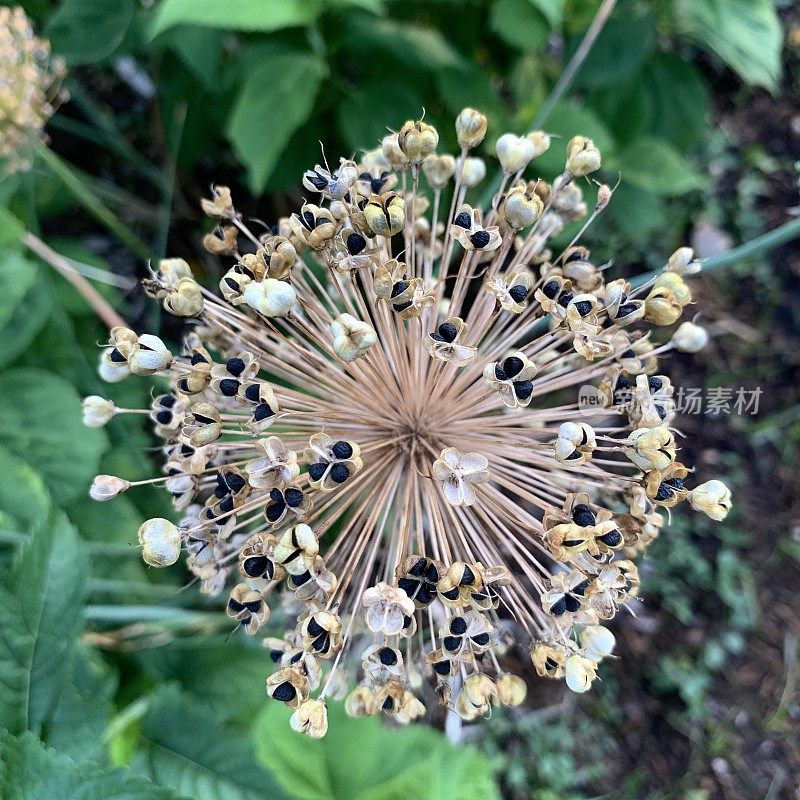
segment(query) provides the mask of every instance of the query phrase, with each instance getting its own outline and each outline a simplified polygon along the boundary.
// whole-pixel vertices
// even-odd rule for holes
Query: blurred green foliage
[[[125,407],[143,407],[149,401],[144,383],[101,384],[94,369],[104,330],[76,290],[23,249],[21,231],[58,230],[47,242],[79,264],[110,271],[115,238],[156,258],[165,252],[176,184],[212,171],[243,176],[253,194],[286,191],[320,155],[320,138],[330,159],[376,145],[386,128],[422,114],[440,128],[444,147],[455,150],[451,119],[465,105],[477,106],[492,118],[484,155],[503,131],[529,129],[600,5],[599,0],[161,0],[19,0],[73,71],[68,84],[73,101],[52,121],[52,130],[72,137],[125,180],[110,182],[90,173],[92,157],[74,166],[50,156],[0,186],[0,723],[0,796],[8,800],[159,800],[169,798],[228,800],[293,797],[299,800],[496,797],[490,764],[514,797],[570,799],[602,763],[602,748],[581,764],[572,745],[583,734],[562,721],[515,714],[494,719],[483,757],[470,747],[453,748],[436,732],[417,728],[389,732],[374,720],[350,721],[333,705],[331,734],[319,744],[287,731],[282,709],[264,703],[264,652],[240,640],[223,641],[219,618],[193,590],[178,594],[179,578],[147,572],[129,543],[142,519],[171,513],[163,495],[147,488],[101,507],[84,496],[91,476],[99,471],[134,480],[151,475],[146,426],[115,419],[103,433],[80,425],[80,396],[99,392]],[[770,0],[621,0],[568,93],[541,124],[564,141],[576,132],[593,137],[603,152],[607,175],[623,174],[603,236],[617,245],[678,236],[688,213],[678,200],[705,198],[710,182],[702,158],[711,112],[709,77],[729,69],[750,86],[777,87],[782,33]],[[679,691],[693,715],[702,709],[710,671],[723,665],[757,617],[751,575],[739,557],[736,526],[722,526],[713,564],[698,556],[698,538],[677,527],[661,542],[647,590],[681,621],[693,615],[691,589],[713,592],[730,612],[730,624],[697,655],[679,647],[662,658],[652,678],[658,691]],[[102,248],[71,232],[76,202],[104,228],[110,208],[121,219]],[[562,169],[562,148],[557,143],[538,165],[549,176]],[[118,287],[100,284],[101,292],[118,307],[125,305]]]

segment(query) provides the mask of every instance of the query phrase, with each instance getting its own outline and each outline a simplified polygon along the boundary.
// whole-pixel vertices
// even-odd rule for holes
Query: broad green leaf
[[[639,73],[655,42],[655,26],[652,13],[646,9],[628,7],[624,15],[613,16],[605,25],[575,81],[576,86],[593,88],[604,87],[615,87]],[[577,38],[574,47],[579,46]]]
[[[529,0],[547,19],[551,27],[555,27],[559,25],[561,21],[565,3],[565,0]]]
[[[104,761],[106,754],[102,736],[113,712],[113,698],[117,683],[117,677],[101,658],[96,651],[79,645],[73,658],[71,678],[65,685],[59,701],[45,727],[44,736],[47,745],[70,757],[77,762]]]
[[[698,174],[689,167],[681,155],[668,143],[654,138],[642,137],[619,154],[618,164],[623,180],[663,196],[678,196],[702,186],[704,182]]]
[[[410,69],[423,71],[427,75],[444,68],[462,66],[466,61],[441,33],[435,29],[403,21],[386,19],[376,19],[355,14],[348,22],[347,49],[364,54],[370,59],[375,59],[378,52],[382,59],[388,55],[404,63]],[[402,81],[403,77],[401,73],[396,79]]]
[[[142,721],[141,742],[141,762],[144,769],[155,783],[197,800],[280,800],[283,796],[272,778],[258,766],[249,737],[222,726],[218,719],[203,706],[202,702],[182,697],[175,688],[167,687],[152,698],[146,715]]]
[[[343,8],[341,9],[359,8],[378,15],[384,14],[386,10],[383,0],[327,0],[327,6],[331,9]]]
[[[628,182],[624,179],[614,193],[610,204],[606,212],[610,221],[614,223],[623,235],[629,240],[641,242],[656,229],[662,229],[666,226],[667,220],[663,199],[653,193]]]
[[[679,0],[675,4],[675,15],[678,28],[712,50],[748,83],[775,90],[781,73],[781,51],[783,36],[779,19],[772,0]]]
[[[0,384],[0,443],[29,464],[42,476],[55,503],[65,503],[86,490],[97,470],[100,455],[106,444],[105,434],[99,430],[85,428],[82,423],[81,401],[73,387],[63,379],[38,369],[15,369],[5,373]]]
[[[507,126],[507,114],[498,92],[493,85],[488,74],[476,64],[471,62],[458,69],[454,68],[437,71],[436,78],[439,94],[451,114],[456,115],[465,107],[474,107],[488,116],[492,127],[496,130],[504,130]]]
[[[178,800],[173,793],[159,788],[140,776],[135,775],[126,769],[110,769],[90,764],[78,765],[67,756],[48,749],[29,732],[17,738],[2,732],[0,739],[0,794],[4,800]]]
[[[670,54],[658,53],[648,61],[641,77],[641,88],[651,99],[652,114],[649,125],[650,132],[682,148],[690,147],[703,137],[708,129],[710,114],[710,100],[708,83],[697,66]]]
[[[53,51],[71,64],[83,64],[97,62],[111,55],[123,41],[133,18],[135,0],[64,0],[56,10],[45,29],[45,33],[52,43]]]
[[[422,96],[412,87],[402,82],[384,79],[368,82],[346,95],[338,106],[337,113],[339,127],[347,146],[353,149],[376,147],[387,133],[387,127],[397,131],[407,119],[419,118],[423,104]]]
[[[187,24],[235,30],[268,32],[287,28],[307,25],[315,20],[323,8],[323,0],[237,0],[233,2],[221,2],[217,0],[161,0],[156,10],[151,32],[152,37],[176,25]]]
[[[491,30],[507,43],[514,47],[526,52],[536,51],[546,39],[550,30],[550,25],[546,17],[528,0],[496,0],[491,10],[490,19]]]
[[[18,526],[18,530],[26,530],[33,526],[39,525],[46,521],[50,507],[50,496],[41,478],[30,465],[0,444],[0,509],[4,514],[13,519]]]
[[[174,29],[169,33],[167,41],[182,61],[208,91],[218,91],[220,87],[220,65],[223,43],[227,34],[224,30],[198,26],[181,26]]]
[[[21,548],[9,574],[0,577],[0,618],[2,622],[0,641],[0,725],[11,731],[38,730],[59,699],[71,659],[75,639],[81,624],[81,610],[86,595],[88,559],[75,531],[62,512],[57,512],[43,525],[33,531],[30,538]]]
[[[39,272],[39,267],[15,249],[4,250],[0,258],[0,368],[14,361],[28,346],[46,321],[51,308],[51,299]]]
[[[309,117],[324,71],[322,63],[313,56],[298,52],[278,54],[256,67],[248,76],[233,110],[228,129],[228,136],[238,156],[247,167],[249,183],[254,192],[259,192],[272,172],[280,154],[294,132]]]
[[[316,741],[289,729],[289,710],[276,703],[269,703],[259,717],[254,728],[258,757],[295,800],[403,800],[411,796],[418,800],[459,800],[465,797],[496,798],[497,794],[486,763],[469,747],[454,748],[438,733],[426,727],[416,726],[391,730],[378,718],[352,719],[346,715],[340,703],[328,703],[329,732],[324,739]]]

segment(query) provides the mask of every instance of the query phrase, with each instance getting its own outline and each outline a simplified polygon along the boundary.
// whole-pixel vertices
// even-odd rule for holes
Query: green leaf
[[[78,765],[68,757],[47,748],[29,732],[17,738],[2,732],[0,739],[0,793],[4,800],[177,800],[174,794],[157,787],[126,769],[109,769],[90,764]]]
[[[106,755],[102,737],[113,712],[113,698],[117,685],[117,677],[94,650],[78,645],[73,659],[71,680],[66,683],[58,703],[46,725],[44,738],[48,746],[53,747],[61,753],[70,756],[75,762],[102,761]]]
[[[781,26],[772,0],[677,0],[674,11],[679,29],[712,50],[747,82],[752,85],[763,86],[771,90],[776,90],[781,73],[781,51],[783,36]]]
[[[427,76],[439,69],[463,66],[466,61],[441,33],[435,29],[403,21],[367,17],[354,15],[348,22],[348,30],[347,49],[364,55],[373,60],[378,52],[382,57],[390,56],[404,63],[408,68],[423,71]],[[402,81],[401,75],[395,79]]]
[[[504,41],[514,47],[526,52],[536,51],[546,39],[550,30],[548,19],[528,0],[497,0],[492,7],[489,21],[491,29],[496,34]]]
[[[268,32],[287,28],[307,25],[314,21],[323,8],[322,0],[237,0],[233,2],[221,2],[217,0],[162,0],[156,10],[151,30],[152,37],[176,25],[189,24],[235,30]]]
[[[704,183],[698,174],[689,167],[681,155],[667,142],[643,136],[619,155],[618,165],[621,172],[623,181],[632,183],[656,194],[669,197],[682,195],[694,189],[700,188]]]
[[[556,27],[561,23],[565,0],[529,0],[547,19],[551,27]]]
[[[5,373],[0,384],[0,443],[29,464],[42,476],[54,501],[59,504],[67,502],[86,490],[96,472],[100,456],[106,444],[105,434],[99,430],[85,428],[82,423],[81,401],[73,387],[63,379],[38,369],[15,369]]]
[[[222,725],[202,704],[182,697],[173,687],[166,687],[153,697],[142,723],[142,765],[154,782],[197,800],[280,800],[283,796],[274,781],[259,767],[248,738]]]
[[[19,530],[26,530],[33,526],[42,524],[47,518],[50,507],[50,496],[40,476],[23,460],[15,455],[0,444],[0,507],[5,515],[9,515],[17,525]]]
[[[323,64],[313,56],[297,52],[277,54],[258,66],[248,75],[232,113],[228,130],[228,135],[235,151],[247,168],[250,186],[256,194],[261,190],[272,172],[283,149],[297,129],[310,115],[324,71]]]
[[[390,730],[377,718],[352,719],[346,715],[340,703],[328,703],[329,733],[324,739],[316,741],[291,730],[288,725],[289,711],[278,703],[270,703],[259,717],[254,728],[258,756],[262,763],[275,774],[287,793],[297,800],[408,800],[460,800],[465,797],[493,799],[498,796],[486,762],[470,747],[453,747],[438,733],[427,727],[419,726]]]
[[[576,87],[613,87],[639,73],[655,42],[655,26],[652,13],[647,9],[638,9],[627,7],[624,17],[612,17],[605,25],[575,81]],[[577,38],[574,47],[579,46]]]
[[[45,29],[45,33],[52,43],[53,51],[71,64],[84,64],[97,62],[111,55],[123,41],[133,18],[134,0],[64,0],[54,13]]]
[[[667,220],[663,199],[649,191],[623,181],[614,193],[606,213],[619,230],[630,240],[640,242],[647,236],[657,229],[664,229],[667,224]]]
[[[0,343],[0,367],[7,365],[16,359],[28,346],[46,321],[51,309],[51,299],[41,279],[38,266],[16,250],[11,249],[3,252],[0,256]]]
[[[71,659],[75,637],[81,625],[81,610],[86,595],[88,559],[75,531],[62,512],[58,512],[45,524],[36,529],[20,550],[10,573],[0,578],[0,618],[2,622],[0,641],[0,725],[14,732],[39,728],[59,699]]]
[[[644,92],[649,96],[652,110],[649,128],[651,133],[673,143],[680,148],[687,148],[698,142],[708,131],[710,112],[709,88],[706,80],[696,66],[670,54],[657,53],[648,62],[641,75],[641,85]]]
[[[422,96],[412,87],[404,83],[387,79],[379,79],[367,83],[346,95],[338,106],[337,113],[339,128],[346,143],[353,150],[378,146],[381,140],[387,133],[387,127],[398,130],[406,120],[419,117],[423,104]]]

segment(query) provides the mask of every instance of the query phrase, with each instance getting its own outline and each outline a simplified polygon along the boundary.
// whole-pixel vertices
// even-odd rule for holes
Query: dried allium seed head
[[[461,148],[470,149],[475,147],[482,142],[485,137],[487,131],[488,123],[487,117],[474,109],[467,107],[462,110],[456,119],[455,127],[458,143]]]
[[[482,209],[466,193],[486,175],[482,160],[433,154],[435,131],[412,121],[356,163],[342,158],[336,171],[317,165],[302,174],[303,187],[315,197],[260,237],[249,231],[228,190],[218,186],[202,208],[223,226],[211,250],[228,255],[218,297],[200,292],[184,260],[166,259],[145,285],[172,313],[197,315],[176,357],[157,337],[115,327],[101,357],[101,374],[113,382],[137,373],[167,381],[147,409],[120,409],[147,414],[165,445],[161,481],[184,516],[179,527],[164,519],[150,520],[138,531],[145,562],[159,567],[176,562],[185,541],[188,567],[206,594],[227,594],[226,612],[248,636],[264,630],[275,595],[290,622],[281,639],[265,639],[278,670],[266,681],[267,694],[293,709],[292,726],[317,737],[327,730],[326,698],[346,695],[349,675],[357,679],[344,704],[350,715],[386,714],[402,725],[422,716],[435,694],[468,721],[490,714],[493,705],[523,703],[526,681],[503,672],[497,657],[514,647],[530,652],[534,671],[580,692],[590,689],[599,662],[613,650],[613,635],[602,625],[637,595],[639,578],[631,559],[658,535],[668,509],[683,502],[720,520],[730,507],[730,493],[716,480],[691,489],[689,468],[676,461],[673,386],[659,368],[659,356],[699,338],[682,326],[669,344],[658,344],[656,326],[673,322],[692,298],[685,280],[693,255],[681,249],[649,288],[634,289],[624,278],[608,282],[586,248],[576,243],[559,253],[551,239],[588,211],[575,177],[600,168],[599,152],[581,136],[570,142],[568,172],[551,182],[517,180]],[[507,183],[550,143],[545,134],[500,136],[497,148]],[[463,148],[485,134],[484,117],[465,109],[456,125]],[[102,425],[117,409],[94,396],[83,405],[87,425]],[[116,493],[120,480],[101,475],[92,492],[102,500]],[[439,194],[452,176],[455,199],[447,212]],[[601,186],[593,219],[602,213],[612,193]],[[418,179],[420,164],[433,198]]]

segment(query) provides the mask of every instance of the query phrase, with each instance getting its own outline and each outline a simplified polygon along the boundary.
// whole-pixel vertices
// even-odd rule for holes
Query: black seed
[[[460,648],[461,644],[461,637],[448,636],[443,638],[443,644],[445,649],[451,652],[455,652]]]
[[[229,488],[235,493],[241,491],[246,486],[247,482],[244,477],[235,473],[228,473],[225,478],[225,480]]]
[[[625,377],[620,375],[617,379],[615,386],[615,390],[624,389],[630,389],[631,385],[630,381]]]
[[[581,527],[593,526],[596,522],[596,518],[594,514],[588,506],[584,504],[577,504],[573,509],[572,514],[573,522]]]
[[[509,294],[515,302],[520,303],[524,301],[527,297],[528,293],[528,289],[523,285],[517,284],[519,285],[512,286],[509,290]]]
[[[421,577],[424,574],[427,563],[425,558],[420,558],[409,570],[409,574],[417,577]]]
[[[652,376],[648,378],[648,385],[651,392],[656,392],[662,388],[663,384],[662,379],[656,376]]]
[[[549,299],[554,299],[557,295],[560,287],[558,281],[551,281],[546,283],[545,283],[542,289],[543,294]]]
[[[491,237],[487,231],[481,230],[475,232],[469,237],[470,241],[476,249],[481,249],[489,243]]]
[[[259,402],[260,398],[260,384],[254,383],[247,386],[244,393],[246,399],[252,402]]]
[[[313,637],[317,637],[326,632],[325,630],[313,617],[309,620],[307,628],[308,634]]]
[[[328,464],[324,462],[312,464],[309,467],[309,474],[311,479],[315,481],[321,480],[328,466]]]
[[[508,377],[502,368],[499,363],[495,365],[495,376],[498,381],[504,381],[508,379]]]
[[[246,609],[252,613],[257,613],[261,610],[262,604],[262,600],[254,600],[256,601],[251,601],[243,604]]]
[[[401,578],[398,582],[398,587],[404,591],[408,596],[413,598],[415,592],[419,587],[419,583],[409,578]]]
[[[270,658],[274,663],[278,663],[281,659],[283,654],[281,650],[272,650],[270,653]]]
[[[193,414],[194,420],[198,423],[202,425],[206,425],[215,423],[215,420],[209,417],[199,414]]]
[[[254,408],[253,417],[254,421],[259,422],[274,415],[274,413],[270,406],[266,403],[261,403]]]
[[[459,591],[458,587],[454,587],[454,588],[445,592],[441,592],[442,596],[449,600],[456,600],[459,596]]]
[[[219,384],[220,393],[227,397],[232,397],[236,395],[240,385],[239,381],[232,379],[222,379]]]
[[[117,363],[125,363],[127,359],[117,348],[113,348],[110,354],[110,361]]]
[[[404,615],[403,622],[403,628],[405,629],[410,627],[413,621],[412,616],[406,615]]]
[[[296,691],[292,684],[288,682],[284,682],[276,688],[273,694],[273,698],[281,702],[291,702],[296,696]]]
[[[469,566],[465,565],[464,570],[462,577],[460,581],[460,585],[470,585],[474,582],[475,578],[474,573]]]
[[[513,382],[514,391],[517,398],[521,401],[525,401],[531,396],[533,389],[533,383],[529,380],[524,381]]]
[[[462,635],[466,632],[467,628],[467,624],[463,617],[454,617],[451,621],[449,627],[452,634],[457,635]]]
[[[235,613],[241,612],[245,607],[243,604],[231,597],[228,601],[228,608]]]
[[[580,458],[581,456],[580,452],[576,449],[568,456],[567,456],[565,460],[575,460]]]
[[[683,480],[678,478],[671,478],[664,481],[665,484],[679,491],[684,488]]]
[[[240,288],[238,283],[233,279],[229,277],[225,277],[224,280],[226,284],[231,290],[235,291],[239,291]]]
[[[315,171],[310,171],[305,174],[305,176],[317,190],[322,191],[328,186],[328,180]]]
[[[233,510],[234,506],[233,500],[231,497],[227,497],[221,501],[219,505],[219,510],[224,514],[228,514]]]
[[[446,676],[450,674],[451,668],[451,664],[448,660],[444,660],[433,664],[433,669],[438,675],[442,676]]]
[[[391,712],[394,706],[394,702],[391,697],[387,697],[384,701],[382,705],[382,710],[386,712]]]
[[[287,505],[291,508],[297,508],[303,501],[303,493],[301,490],[294,488],[287,488],[284,494],[284,498]]]
[[[263,577],[268,571],[272,573],[270,560],[264,556],[252,556],[244,560],[242,566],[244,572],[249,576],[253,578]],[[271,578],[271,574],[268,576]]]
[[[308,582],[311,578],[311,574],[307,571],[299,575],[295,575],[291,576],[291,582],[297,587],[301,586]]]
[[[561,597],[555,604],[550,607],[550,613],[556,616],[560,616],[566,612],[566,601],[565,597]]]
[[[658,415],[661,420],[665,419],[667,415],[667,413],[663,406],[659,405],[655,405],[655,408]]]
[[[621,358],[634,358],[636,357],[636,353],[631,349],[627,349],[621,354]]]
[[[584,596],[586,590],[589,586],[591,582],[588,580],[584,580],[576,586],[571,590],[572,594],[580,596]]]
[[[340,484],[346,481],[350,474],[349,469],[344,464],[338,463],[331,468],[330,476],[334,482]]]
[[[564,599],[565,607],[568,612],[573,613],[577,612],[580,608],[580,602],[575,598],[567,594]]]
[[[393,285],[392,290],[390,296],[392,298],[396,297],[405,291],[409,286],[408,282],[404,281],[399,281]]]
[[[185,393],[189,393],[189,389],[188,380],[184,377],[185,378],[180,378],[177,382],[176,386],[180,391]]]
[[[274,503],[267,506],[265,514],[268,521],[274,523],[280,519],[284,512],[286,507],[286,503]]]
[[[636,311],[638,307],[636,303],[626,303],[628,304],[621,305],[618,310],[617,315],[618,318],[627,316]]]
[[[441,336],[444,341],[450,343],[454,341],[458,333],[456,326],[448,322],[440,324],[437,330],[439,335]]]
[[[565,263],[569,263],[575,261],[579,261],[584,259],[583,253],[579,250],[574,250],[570,255],[570,256],[565,259]]]
[[[168,394],[161,396],[158,400],[158,404],[165,408],[173,408],[178,399],[174,395]]]
[[[559,297],[557,302],[559,306],[566,308],[573,299],[573,294],[569,292],[565,292]]]
[[[284,498],[282,492],[276,488],[271,489],[269,494],[270,498],[273,502],[282,503],[284,502]]]
[[[445,339],[440,335],[436,332],[429,334],[431,339],[432,339],[437,342],[445,342]]]
[[[578,546],[582,544],[582,540],[571,540],[567,541],[564,541],[563,545],[566,547],[574,547]]]
[[[558,663],[552,659],[548,657],[545,662],[546,669],[551,670],[556,670],[558,667]]]
[[[156,421],[163,425],[169,425],[173,418],[172,412],[164,410],[156,414]]]
[[[227,361],[226,367],[228,372],[238,378],[245,369],[245,361],[237,357]]]
[[[330,647],[330,638],[328,634],[329,633],[325,633],[315,639],[312,643],[312,647],[315,651],[320,652],[326,652]]]
[[[398,304],[393,304],[393,310],[399,313],[409,308],[412,304],[412,300],[404,303]]]
[[[347,441],[341,440],[334,443],[332,447],[332,452],[337,459],[348,459],[352,457],[353,453],[353,448]]]
[[[453,224],[457,226],[462,228],[467,229],[471,226],[471,218],[469,212],[461,212],[456,217]]]
[[[182,474],[180,470],[176,468],[171,468],[172,469],[169,469],[167,475],[172,476]]]
[[[316,221],[311,211],[306,211],[301,214],[301,220],[304,225],[309,231],[313,230],[316,226]]]
[[[519,358],[515,356],[512,356],[505,359],[502,366],[503,370],[508,377],[509,378],[514,378],[524,368],[524,362]]]
[[[432,602],[433,596],[430,590],[426,587],[422,586],[418,592],[415,600],[421,605],[426,606]]]
[[[360,254],[366,247],[366,238],[357,233],[354,232],[349,234],[346,241],[346,245],[349,253],[353,256]]]
[[[433,584],[437,583],[439,579],[439,575],[438,570],[435,564],[431,563],[426,565],[425,572],[424,572],[426,580]]]
[[[379,652],[379,659],[382,664],[386,666],[391,666],[397,663],[398,660],[396,652],[391,647],[384,647]]]
[[[575,303],[575,308],[578,310],[579,314],[583,317],[589,314],[592,309],[592,305],[590,301],[579,301]]]
[[[618,530],[613,530],[608,533],[600,537],[600,541],[610,547],[614,547],[618,545],[622,542],[622,536]]]
[[[489,643],[490,637],[489,633],[483,633],[476,636],[472,637],[472,641],[480,646],[484,646]]]

